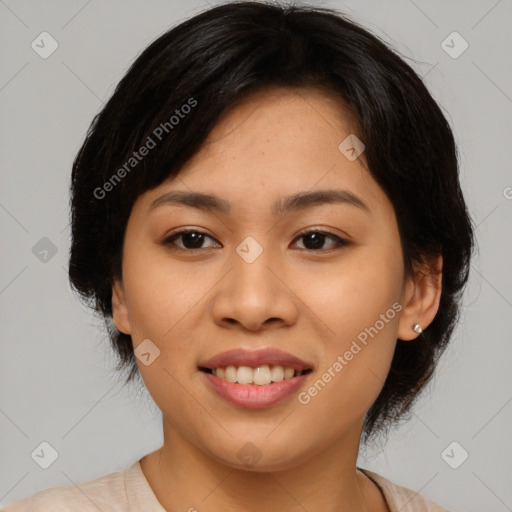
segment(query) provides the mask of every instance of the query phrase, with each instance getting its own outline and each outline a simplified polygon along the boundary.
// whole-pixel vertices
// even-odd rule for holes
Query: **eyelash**
[[[204,235],[213,240],[215,239],[203,231],[195,229],[187,229],[189,230],[184,230],[174,233],[167,237],[161,242],[163,246],[168,246],[172,250],[191,252],[197,252],[203,250],[211,249],[211,247],[207,248],[188,249],[177,246],[174,242],[174,240],[188,233],[194,233]],[[329,232],[314,229],[299,234],[295,239],[296,240],[303,238],[311,234],[318,234],[322,236],[327,236],[327,237],[337,241],[336,247],[324,250],[303,249],[307,251],[316,253],[321,252],[325,253],[351,245],[351,242]]]

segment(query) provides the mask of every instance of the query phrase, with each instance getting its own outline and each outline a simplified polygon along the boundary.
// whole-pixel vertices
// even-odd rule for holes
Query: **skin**
[[[225,114],[211,133],[203,147],[174,178],[139,196],[128,220],[123,251],[123,278],[113,285],[113,321],[119,330],[132,336],[134,348],[149,338],[161,353],[148,367],[137,360],[146,387],[163,414],[164,446],[141,459],[141,467],[158,500],[167,510],[250,511],[272,510],[295,511],[388,511],[380,489],[355,467],[365,414],[378,396],[388,372],[397,338],[412,341],[419,335],[411,329],[416,321],[425,329],[438,311],[441,279],[430,279],[420,272],[406,279],[397,222],[392,204],[365,168],[364,155],[351,162],[337,147],[349,134],[357,132],[351,115],[336,98],[318,89],[276,89],[257,92]],[[294,396],[267,409],[249,410],[231,405],[209,388],[198,363],[229,349],[279,348],[312,364],[313,372],[299,392],[308,389],[350,346],[359,333],[373,324],[396,302],[403,308],[306,406]],[[369,211],[346,204],[324,204],[274,217],[270,206],[279,198],[293,193],[322,189],[345,189],[356,195],[368,206]],[[151,202],[172,190],[212,193],[232,203],[232,212],[227,214],[168,204],[150,210]],[[194,245],[182,237],[174,240],[177,248],[161,243],[167,236],[188,227],[207,234],[202,244]],[[250,235],[262,246],[263,253],[249,265],[235,250]],[[297,236],[308,230],[332,233],[352,243],[337,248],[336,239],[324,238],[315,249],[310,237]],[[253,466],[244,465],[236,453],[250,441],[262,456]],[[441,271],[441,257],[428,263]]]

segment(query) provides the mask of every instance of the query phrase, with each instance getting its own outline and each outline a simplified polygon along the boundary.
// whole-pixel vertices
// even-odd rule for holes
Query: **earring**
[[[417,333],[421,334],[423,330],[422,329],[419,323],[414,323],[412,327],[413,330]]]

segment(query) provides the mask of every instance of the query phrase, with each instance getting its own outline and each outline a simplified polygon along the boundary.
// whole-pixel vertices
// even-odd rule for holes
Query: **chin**
[[[273,445],[268,440],[254,443],[246,440],[231,442],[233,446],[233,451],[224,451],[222,454],[215,451],[210,452],[213,457],[220,463],[233,469],[257,473],[263,473],[289,470],[306,463],[312,456],[314,450],[302,446],[302,451],[294,453],[293,448],[297,449],[298,443],[293,444],[288,442],[279,446]],[[317,451],[321,451],[320,447]]]
[[[246,463],[242,463],[237,458],[228,460],[222,460],[222,463],[228,467],[240,471],[244,471],[254,473],[264,473],[284,471],[295,468],[300,465],[300,462],[296,460],[271,459],[262,457],[262,458],[253,464]]]

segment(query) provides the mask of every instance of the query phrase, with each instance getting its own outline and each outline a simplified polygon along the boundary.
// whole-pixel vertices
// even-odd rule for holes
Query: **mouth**
[[[229,365],[225,367],[207,368],[209,367],[199,367],[199,370],[212,375],[226,382],[250,385],[262,386],[302,376],[312,372],[312,368],[298,369],[288,366],[264,364],[254,367],[241,365],[239,366]]]
[[[219,396],[234,405],[241,408],[260,409],[274,406],[290,398],[305,384],[309,374],[314,371],[314,366],[292,355],[276,349],[268,349],[250,350],[238,349],[221,353],[206,361],[201,362],[198,366],[198,370],[204,375],[206,384]]]

